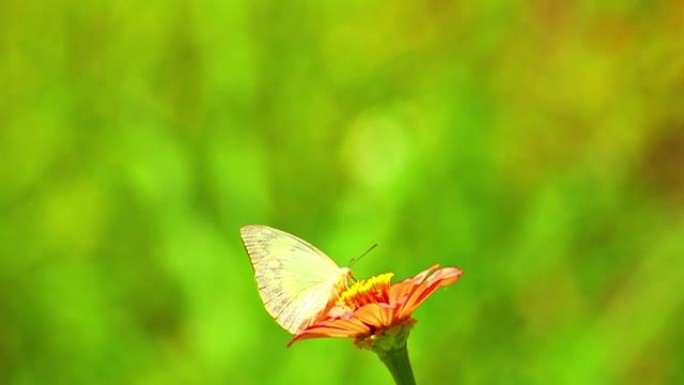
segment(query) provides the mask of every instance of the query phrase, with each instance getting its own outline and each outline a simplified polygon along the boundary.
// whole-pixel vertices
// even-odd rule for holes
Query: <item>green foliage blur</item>
[[[37,3],[6,0],[0,5],[0,384],[390,384],[392,379],[377,357],[345,340],[307,340],[286,349],[290,337],[264,311],[238,231],[241,225],[261,222],[310,240],[343,266],[376,242],[380,246],[353,267],[360,279],[391,270],[401,280],[437,263],[464,269],[461,281],[434,294],[414,315],[419,320],[408,343],[418,384],[672,384],[684,382],[684,11],[682,1],[498,1],[346,2],[184,1],[112,2],[73,0]]]

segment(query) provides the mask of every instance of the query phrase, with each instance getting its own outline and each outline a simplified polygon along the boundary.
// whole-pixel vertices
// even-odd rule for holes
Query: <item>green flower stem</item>
[[[409,359],[407,347],[407,342],[411,329],[416,322],[413,318],[408,318],[387,328],[376,331],[376,334],[362,338],[357,338],[356,343],[360,348],[368,349],[374,352],[378,355],[390,372],[397,385],[416,385]]]
[[[377,352],[381,359],[392,375],[397,385],[416,385],[416,384],[409,358],[406,342],[398,348],[381,352]]]

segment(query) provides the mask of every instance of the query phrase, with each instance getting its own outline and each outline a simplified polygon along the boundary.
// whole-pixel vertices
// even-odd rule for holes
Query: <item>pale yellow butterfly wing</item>
[[[349,273],[349,269],[341,268],[322,252],[307,242],[291,234],[264,225],[249,225],[241,228],[241,236],[250,258],[254,271],[259,293],[267,311],[283,328],[294,334],[307,326],[324,310],[330,299],[336,295],[336,289]]]

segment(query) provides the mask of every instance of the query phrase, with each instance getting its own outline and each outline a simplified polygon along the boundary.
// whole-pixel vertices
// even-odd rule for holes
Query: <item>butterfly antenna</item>
[[[378,246],[377,242],[376,244],[372,245],[368,250],[358,257],[355,258],[350,261],[348,265],[350,267],[372,251],[372,250]]]

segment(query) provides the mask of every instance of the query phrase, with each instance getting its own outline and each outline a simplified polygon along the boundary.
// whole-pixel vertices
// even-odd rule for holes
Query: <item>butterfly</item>
[[[247,225],[240,229],[241,237],[251,261],[260,296],[266,309],[279,325],[289,332],[295,334],[312,324],[326,309],[329,303],[337,298],[352,277],[350,268],[340,267],[322,252],[307,242],[293,235],[274,228],[262,225]]]

